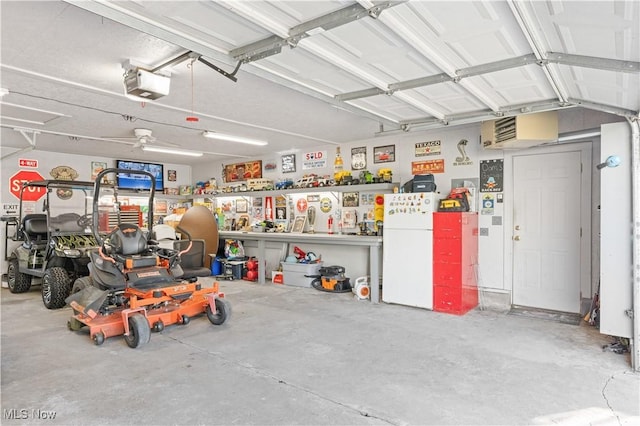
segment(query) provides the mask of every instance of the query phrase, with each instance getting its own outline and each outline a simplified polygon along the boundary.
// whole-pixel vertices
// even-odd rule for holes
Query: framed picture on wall
[[[262,161],[260,160],[247,162],[223,165],[223,179],[225,183],[244,181],[251,178],[262,178]]]
[[[246,199],[237,199],[236,202],[236,212],[239,213],[246,213],[248,210],[248,204]]]
[[[92,173],[91,180],[95,180],[98,174],[102,171],[107,168],[107,163],[105,162],[100,162],[95,161],[91,162],[91,169]],[[106,180],[106,176],[102,179]]]
[[[282,164],[282,172],[285,173],[291,173],[296,171],[296,155],[294,154],[286,154],[281,156]]]
[[[359,192],[344,192],[342,201],[343,207],[358,207],[359,205]]]
[[[301,233],[303,232],[306,221],[306,215],[301,215],[295,217],[291,231],[293,233]]]
[[[374,163],[378,163],[395,162],[395,145],[388,145],[384,146],[374,147]]]

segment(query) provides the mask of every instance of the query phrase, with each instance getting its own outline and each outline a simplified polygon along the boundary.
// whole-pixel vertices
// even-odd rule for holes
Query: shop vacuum
[[[313,288],[320,291],[336,293],[346,293],[352,291],[352,288],[349,277],[345,277],[345,267],[334,265],[332,266],[326,266],[319,269],[319,275],[307,276],[311,278],[314,278],[311,284]]]

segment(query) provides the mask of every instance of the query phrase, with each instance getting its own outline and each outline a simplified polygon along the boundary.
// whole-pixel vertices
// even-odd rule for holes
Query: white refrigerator
[[[402,193],[386,194],[384,203],[383,252],[383,271],[382,298],[383,302],[405,305],[429,309],[433,309],[433,288],[432,284],[433,258],[432,254],[433,234],[433,213],[436,203],[435,192],[422,192],[420,193]]]

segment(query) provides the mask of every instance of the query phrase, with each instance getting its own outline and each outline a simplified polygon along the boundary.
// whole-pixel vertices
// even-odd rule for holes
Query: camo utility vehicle
[[[77,278],[89,275],[87,266],[89,262],[88,250],[97,247],[97,242],[91,231],[91,216],[88,212],[90,207],[94,186],[94,182],[76,181],[46,180],[27,182],[22,186],[19,216],[6,216],[1,219],[6,223],[7,239],[19,243],[7,257],[8,263],[7,279],[9,288],[12,293],[21,293],[29,291],[34,278],[41,279],[43,305],[49,309],[57,309],[65,306],[65,299],[70,293],[73,283]],[[37,202],[22,201],[25,191],[46,191],[41,213],[34,212]]]

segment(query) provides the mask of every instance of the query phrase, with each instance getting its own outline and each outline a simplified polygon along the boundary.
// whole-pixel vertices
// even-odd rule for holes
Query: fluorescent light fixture
[[[557,140],[559,141],[557,142],[564,142],[582,139],[598,136],[600,136],[601,132],[599,131],[591,131],[593,132],[578,133],[564,136],[560,136]]]
[[[199,157],[204,156],[202,152],[182,150],[176,149],[168,148],[153,146],[143,146],[142,149],[144,151],[161,153],[188,156]]]
[[[224,140],[224,141],[241,143],[253,145],[263,146],[268,145],[268,142],[259,140],[242,137],[231,135],[208,131],[205,131],[203,134],[204,137],[214,139]]]

